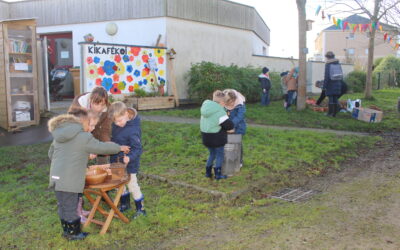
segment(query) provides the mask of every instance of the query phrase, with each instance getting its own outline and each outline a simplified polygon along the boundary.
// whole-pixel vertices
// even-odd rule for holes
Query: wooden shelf
[[[0,96],[0,127],[10,131],[20,128],[33,125],[38,125],[40,120],[39,107],[38,75],[37,52],[36,22],[33,20],[11,20],[7,21],[0,21],[0,47],[2,48],[0,54],[0,64],[4,65],[0,69]],[[30,102],[30,121],[15,121],[16,115],[13,108],[13,102],[21,100]],[[23,69],[20,71],[15,71],[16,64],[18,69]],[[17,65],[18,62],[22,65]]]
[[[11,96],[32,96],[36,94],[33,93],[14,93],[16,94],[11,94]]]
[[[10,77],[19,78],[29,78],[33,77],[33,73],[29,72],[10,72]]]
[[[32,56],[32,53],[25,53],[13,52],[9,52],[9,55],[19,55],[28,56]]]

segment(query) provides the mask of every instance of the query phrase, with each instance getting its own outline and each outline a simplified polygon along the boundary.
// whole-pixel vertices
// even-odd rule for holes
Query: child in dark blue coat
[[[231,131],[235,134],[239,134],[243,136],[246,132],[247,126],[245,119],[246,108],[245,105],[245,97],[239,92],[233,89],[226,89],[223,91],[225,95],[225,108],[227,109],[229,118],[233,123],[234,125],[234,131]],[[242,167],[243,163],[243,145],[241,145],[240,167]]]
[[[121,198],[121,203],[120,210],[123,211],[130,208],[130,194],[131,192],[136,206],[136,212],[133,218],[136,218],[141,215],[146,215],[143,202],[144,198],[137,180],[137,173],[139,172],[140,164],[140,157],[142,153],[140,117],[138,115],[136,109],[129,108],[122,102],[116,102],[111,105],[110,110],[111,120],[113,120],[111,141],[116,143],[120,142],[126,143],[122,145],[128,145],[131,149],[128,154],[119,153],[110,157],[110,161],[111,163],[123,161],[127,166],[127,171],[130,176],[130,180],[128,184],[128,188],[129,192],[126,192]]]

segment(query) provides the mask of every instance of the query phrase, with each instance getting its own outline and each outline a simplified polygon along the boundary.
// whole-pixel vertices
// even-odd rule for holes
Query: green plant
[[[346,76],[345,81],[347,83],[349,92],[358,93],[363,92],[365,88],[366,78],[367,73],[365,71],[359,70],[355,70],[351,72]],[[374,74],[372,79],[373,83],[373,88],[376,88],[376,77]]]
[[[111,103],[115,102],[115,100],[113,96],[114,95],[109,95],[108,98],[109,103]]]
[[[374,72],[394,71],[400,72],[400,59],[392,55],[390,55],[385,57],[384,57],[379,64],[375,69]]]
[[[261,68],[245,67],[239,67],[236,65],[224,66],[208,62],[200,62],[202,63],[193,64],[188,74],[189,80],[189,97],[193,100],[199,103],[206,99],[210,99],[214,91],[218,89],[222,90],[228,88],[232,88],[242,93],[246,98],[246,102],[258,102],[261,94],[260,84],[258,81],[258,76],[261,72]],[[281,98],[282,95],[280,83],[280,78],[278,73],[271,72],[270,75],[272,85],[270,94],[271,98],[275,100]]]
[[[144,97],[148,96],[147,92],[145,90],[138,88],[139,89],[135,89],[134,96],[139,97]]]

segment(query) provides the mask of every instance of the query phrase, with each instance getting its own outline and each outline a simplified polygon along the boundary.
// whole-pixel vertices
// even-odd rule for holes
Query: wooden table
[[[114,217],[118,218],[125,223],[129,223],[129,219],[120,212],[117,206],[120,200],[121,196],[125,189],[125,185],[129,182],[129,178],[122,179],[116,180],[111,177],[113,176],[108,176],[105,182],[100,184],[92,185],[86,185],[83,193],[87,198],[92,205],[92,209],[91,210],[88,218],[83,227],[89,226],[92,222],[102,226],[100,233],[102,235],[106,233],[111,222]],[[102,215],[107,219],[104,221],[100,221],[93,218],[97,210]],[[114,189],[118,190],[113,201],[106,192]],[[105,203],[111,208],[108,212],[103,209],[100,205],[102,198]]]

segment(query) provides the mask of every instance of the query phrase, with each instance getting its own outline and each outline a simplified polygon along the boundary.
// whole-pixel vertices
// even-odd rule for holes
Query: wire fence
[[[400,87],[400,72],[394,71],[390,72],[377,72],[376,75],[376,89],[391,88]]]

